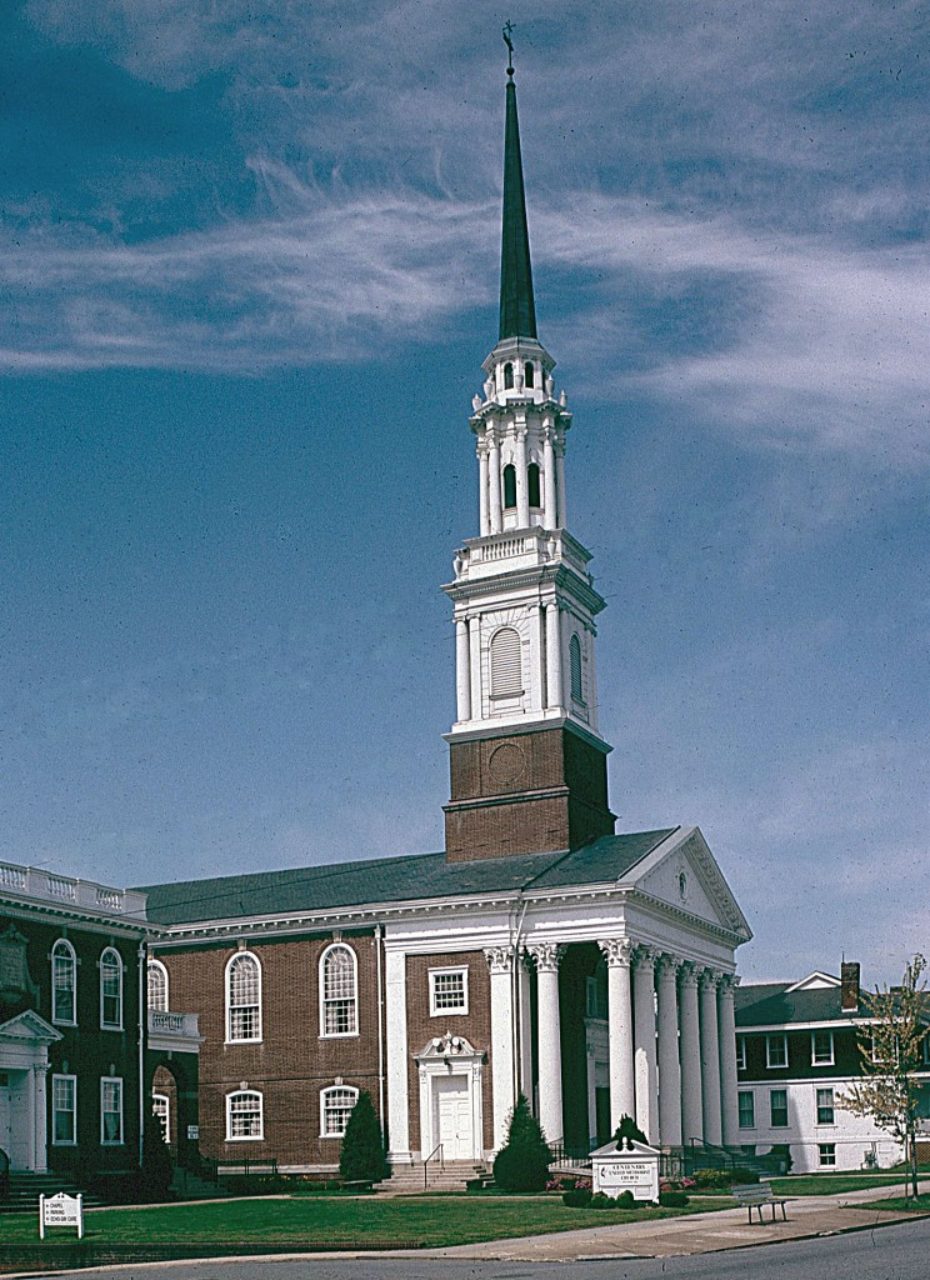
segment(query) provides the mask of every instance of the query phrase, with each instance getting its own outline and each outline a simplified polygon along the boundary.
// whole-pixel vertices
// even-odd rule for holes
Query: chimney
[[[841,967],[841,1008],[843,1012],[858,1013],[859,1005],[860,981],[860,964],[856,962],[842,962]]]

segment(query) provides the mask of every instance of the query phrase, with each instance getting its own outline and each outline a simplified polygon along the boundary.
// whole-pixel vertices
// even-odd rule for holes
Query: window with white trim
[[[766,1035],[766,1064],[768,1069],[781,1069],[788,1067],[788,1059],[787,1036],[783,1034]]]
[[[511,627],[501,627],[493,636],[490,647],[491,685],[491,697],[517,696],[523,693],[522,674],[522,653],[520,636],[517,630]]]
[[[824,1143],[818,1145],[819,1161],[820,1167],[836,1167],[836,1143]]]
[[[572,634],[569,644],[569,657],[571,696],[574,701],[584,705],[583,686],[582,652],[581,643],[577,634]]]
[[[227,1095],[226,1100],[227,1123],[226,1128],[226,1141],[263,1140],[263,1095],[257,1090],[240,1090]]]
[[[107,947],[101,954],[99,965],[100,989],[100,1025],[102,1029],[121,1030],[123,1025],[123,967],[120,955],[113,947]]]
[[[746,1070],[747,1066],[746,1047],[746,1036],[736,1036],[736,1060],[737,1070]]]
[[[163,1141],[167,1144],[170,1143],[170,1100],[168,1094],[153,1092],[152,1097],[152,1110],[159,1124]]]
[[[64,938],[56,940],[51,952],[52,986],[52,1022],[65,1025],[76,1025],[77,1020],[76,997],[76,985],[77,963],[73,946]]]
[[[811,1065],[834,1065],[834,1048],[833,1031],[825,1031],[812,1031],[811,1036]]]
[[[740,1128],[755,1128],[754,1095],[752,1091],[738,1091],[738,1122]]]
[[[783,1089],[772,1089],[770,1093],[770,1127],[788,1127],[788,1104],[787,1091]]]
[[[328,947],[323,953],[320,960],[320,1034],[324,1037],[353,1036],[358,1034],[357,958],[353,949],[341,942]]]
[[[169,1009],[169,986],[168,973],[164,964],[156,959],[149,959],[147,967],[147,1004],[149,1009],[166,1013]]]
[[[439,1016],[450,1014],[468,1014],[468,968],[463,968],[436,969],[429,972],[430,1016]]]
[[[817,1089],[816,1096],[817,1125],[833,1125],[835,1121],[834,1100],[834,1091],[832,1087]]]
[[[321,1137],[343,1137],[350,1116],[358,1099],[358,1089],[349,1086],[338,1085],[328,1087],[322,1090],[320,1095]]]
[[[262,1040],[261,993],[261,966],[256,956],[250,952],[242,951],[233,956],[228,963],[226,972],[227,1042],[255,1042]]]
[[[100,1137],[101,1145],[120,1145],[124,1143],[123,1122],[123,1079],[116,1077],[102,1077],[100,1083]]]
[[[75,1145],[77,1137],[76,1119],[77,1107],[77,1078],[73,1075],[53,1075],[51,1079],[52,1109],[52,1145]]]

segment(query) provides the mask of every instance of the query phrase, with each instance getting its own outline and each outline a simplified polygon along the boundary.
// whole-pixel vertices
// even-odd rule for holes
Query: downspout
[[[379,1096],[379,1114],[381,1122],[382,1136],[386,1135],[387,1129],[385,1111],[385,1081],[384,1066],[385,1058],[383,992],[383,975],[382,971],[383,953],[383,929],[380,923],[375,925],[377,984],[378,1032],[378,1074]]]
[[[147,1016],[144,981],[146,972],[145,963],[147,956],[147,944],[142,940],[139,944],[137,957],[138,985],[138,1071],[139,1075],[138,1096],[138,1162],[141,1171],[144,1157],[145,1087],[145,1031]]]

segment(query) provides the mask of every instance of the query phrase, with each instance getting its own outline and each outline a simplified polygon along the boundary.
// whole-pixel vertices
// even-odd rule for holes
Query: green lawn
[[[85,1241],[98,1244],[179,1242],[179,1257],[185,1246],[208,1243],[222,1246],[263,1242],[272,1250],[279,1248],[403,1247],[442,1246],[668,1217],[726,1207],[733,1202],[726,1198],[706,1198],[684,1209],[618,1210],[588,1210],[565,1207],[557,1197],[520,1197],[477,1200],[471,1197],[376,1199],[373,1198],[319,1197],[237,1200],[200,1204],[192,1203],[150,1208],[107,1209],[88,1213],[85,1218]],[[11,1215],[2,1219],[2,1241],[10,1244],[37,1240],[37,1216]],[[61,1230],[47,1237],[47,1241],[73,1243],[75,1234]]]
[[[771,1179],[771,1185],[776,1195],[799,1196],[834,1195],[868,1188],[902,1184],[902,1175],[890,1173],[879,1174],[858,1173],[814,1174]]]
[[[930,1212],[930,1195],[923,1194],[914,1199],[900,1196],[863,1203],[859,1203],[854,1207],[884,1210],[899,1212],[907,1211],[926,1214]]]

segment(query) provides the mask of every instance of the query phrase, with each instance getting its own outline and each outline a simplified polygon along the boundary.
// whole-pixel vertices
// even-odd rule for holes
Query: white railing
[[[492,561],[504,559],[525,553],[525,537],[507,539],[489,544],[482,549],[482,560],[487,561]]]
[[[148,1031],[150,1037],[165,1036],[178,1037],[199,1042],[199,1015],[195,1013],[177,1013],[149,1009],[148,1014]]]
[[[4,863],[0,863],[0,887],[8,888],[21,891],[25,890],[27,885],[27,872],[25,868]]]
[[[0,891],[8,891],[34,899],[72,904],[81,908],[113,915],[130,916],[142,922],[145,918],[146,894],[102,885],[98,883],[60,875],[41,869],[0,862]]]

